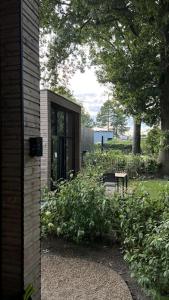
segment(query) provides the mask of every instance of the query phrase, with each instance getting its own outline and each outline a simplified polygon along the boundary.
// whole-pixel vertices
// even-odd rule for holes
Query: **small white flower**
[[[52,215],[51,214],[51,212],[50,211],[46,211],[45,215],[48,216]]]
[[[53,223],[48,223],[48,228],[51,229],[55,226],[54,225]]]

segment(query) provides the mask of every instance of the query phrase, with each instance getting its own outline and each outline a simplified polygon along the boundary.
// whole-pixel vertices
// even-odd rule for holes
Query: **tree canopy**
[[[89,113],[85,110],[83,106],[82,105],[81,118],[81,125],[84,127],[90,128],[94,127],[94,122],[92,118]]]
[[[115,136],[118,137],[122,134],[124,134],[127,128],[126,125],[126,115],[125,115],[123,110],[118,102],[114,100],[108,100],[101,106],[100,110],[97,115],[96,119],[96,123],[98,127],[101,126],[106,126],[108,131],[111,130],[112,130]]]
[[[159,81],[159,69],[158,40],[150,35],[147,29],[144,33],[144,39],[134,39],[130,46],[125,46],[124,41],[118,40],[113,47],[93,49],[92,54],[93,64],[97,65],[97,75],[100,82],[104,83],[111,82],[115,98],[124,105],[128,114],[139,118],[150,125],[155,123],[159,118],[159,97],[160,93],[158,85]]]
[[[99,0],[41,0],[41,24],[42,32],[46,34],[50,33],[52,38],[49,44],[48,59],[47,66],[50,80],[53,84],[58,79],[58,75],[57,71],[60,64],[66,62],[66,68],[71,70],[72,65],[78,66],[83,65],[85,61],[84,52],[82,56],[82,64],[78,60],[79,54],[82,50],[81,46],[87,44],[90,48],[90,53],[102,55],[102,59],[101,66],[110,66],[107,60],[113,60],[112,66],[114,66],[111,72],[105,67],[103,74],[106,78],[101,78],[102,81],[110,80],[115,86],[116,95],[119,101],[126,102],[127,109],[134,111],[147,119],[147,122],[155,122],[154,111],[160,116],[162,131],[169,131],[169,55],[169,0],[107,0],[103,1]],[[168,160],[168,169],[165,170],[169,173],[169,151],[165,149],[160,159],[162,163]],[[103,53],[106,54],[103,60]],[[107,53],[111,56],[106,57]]]
[[[50,73],[50,78],[57,79],[58,65],[61,61],[66,63],[67,67],[69,66],[68,59],[70,59],[70,65],[76,65],[78,56],[78,66],[80,65],[79,60],[79,53],[84,64],[84,53],[80,46],[87,43],[90,48],[90,56],[93,64],[99,66],[97,74],[99,81],[104,83],[111,82],[116,93],[116,98],[126,105],[129,114],[139,117],[147,123],[152,123],[156,120],[159,113],[159,91],[158,86],[160,74],[159,69],[160,62],[159,55],[159,35],[154,28],[154,23],[153,18],[158,5],[154,5],[151,0],[146,5],[140,1],[125,1],[121,0],[107,1],[82,1],[58,1],[44,0],[42,2],[41,17],[41,24],[48,32],[52,32],[53,38],[49,46],[49,57],[47,65]],[[148,20],[148,16],[143,13],[143,9],[149,11],[153,14],[152,21]]]
[[[62,85],[58,85],[60,86],[53,87],[52,90],[54,92],[60,94],[60,95],[65,97],[69,100],[78,104],[81,106],[81,124],[83,127],[92,128],[94,126],[94,122],[92,118],[88,112],[85,109],[83,105],[80,101],[78,101],[69,88]]]

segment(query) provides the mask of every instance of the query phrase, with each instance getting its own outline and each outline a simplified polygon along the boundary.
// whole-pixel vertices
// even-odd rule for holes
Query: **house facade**
[[[35,291],[32,300],[40,300],[40,189],[40,158],[38,153],[33,156],[30,155],[30,139],[38,140],[40,136],[40,111],[39,68],[39,0],[1,0],[0,3],[0,195],[1,199],[0,204],[0,225],[1,231],[0,242],[1,246],[0,257],[0,293],[1,299],[6,300],[12,299],[15,300],[23,299],[24,292],[30,283],[33,285]]]
[[[40,94],[41,104],[41,136],[43,139],[43,155],[41,159],[41,187],[47,186],[49,189],[58,180],[62,178],[64,179],[69,177],[69,173],[72,171],[76,173],[80,168],[80,136],[81,128],[80,124],[81,108],[80,106],[62,96],[52,92],[48,90],[42,90]]]
[[[113,133],[112,131],[100,130],[94,130],[94,144],[102,143],[102,140],[104,144],[105,143],[108,141],[113,139]]]

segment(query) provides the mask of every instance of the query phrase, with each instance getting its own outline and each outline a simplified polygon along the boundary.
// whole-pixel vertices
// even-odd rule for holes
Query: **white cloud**
[[[83,94],[81,93],[88,94],[92,94],[96,92],[103,93],[104,93],[105,89],[105,87],[104,87],[98,83],[94,70],[94,68],[88,69],[86,68],[84,73],[82,73],[79,71],[78,70],[70,81],[71,86],[73,90],[76,94]]]
[[[78,70],[70,81],[70,87],[73,92],[75,96],[83,105],[93,118],[95,119],[98,112],[103,103],[108,99],[108,88],[107,88],[102,85],[98,83],[95,73],[94,68],[90,68],[92,69],[86,69],[84,74],[79,71]],[[128,126],[130,127],[130,131],[129,131],[132,136],[133,132],[133,122],[132,118],[128,118],[127,125]],[[141,129],[143,135],[150,128],[143,123]]]
[[[79,71],[78,70],[70,81],[70,86],[73,92],[76,97],[83,105],[93,118],[95,119],[96,115],[103,103],[107,100],[107,96],[106,94],[107,88],[102,85],[98,83],[94,70],[94,68],[90,68],[92,69],[86,69],[84,74]]]

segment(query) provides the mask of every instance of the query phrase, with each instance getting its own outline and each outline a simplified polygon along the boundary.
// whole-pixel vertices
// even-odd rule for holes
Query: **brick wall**
[[[40,104],[41,124],[41,135],[43,138],[43,155],[41,159],[41,187],[47,186],[50,187],[50,178],[51,160],[51,156],[50,137],[50,124],[51,120],[50,113],[50,108],[48,96],[48,92],[46,89],[45,91],[41,91],[40,95],[40,99],[41,105]]]

